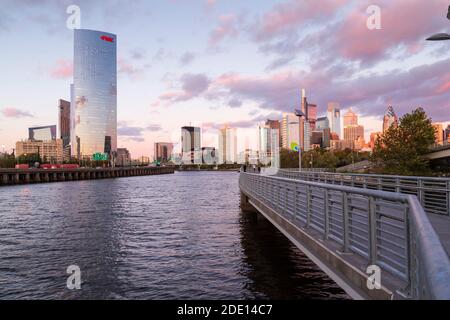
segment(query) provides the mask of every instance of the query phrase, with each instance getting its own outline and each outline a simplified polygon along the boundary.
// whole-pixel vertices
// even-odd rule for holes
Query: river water
[[[0,188],[0,299],[304,299],[348,299],[347,295],[265,219],[254,214],[242,213],[239,207],[238,172],[180,172],[173,175],[150,176],[44,184],[11,186]],[[67,290],[67,268],[73,264],[81,269],[81,290]]]

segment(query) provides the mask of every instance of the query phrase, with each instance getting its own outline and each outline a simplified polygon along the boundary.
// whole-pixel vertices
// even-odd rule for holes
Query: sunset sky
[[[153,143],[157,141],[179,141],[181,126],[190,124],[202,126],[204,135],[203,146],[217,146],[216,129],[225,123],[238,128],[240,150],[247,143],[256,148],[256,129],[259,122],[268,118],[279,119],[282,111],[292,111],[300,105],[301,88],[305,88],[310,102],[318,104],[319,115],[325,114],[327,102],[338,101],[344,110],[350,107],[361,115],[360,124],[365,125],[366,133],[381,130],[381,117],[390,102],[399,116],[421,105],[435,122],[450,122],[450,41],[434,42],[424,41],[428,36],[440,32],[450,33],[450,21],[445,18],[449,0],[378,0],[374,1],[326,0],[125,0],[96,1],[18,0],[0,0],[0,144],[10,151],[16,141],[27,138],[27,127],[57,124],[57,103],[60,98],[70,100],[69,87],[72,81],[73,31],[66,28],[67,5],[75,4],[81,7],[81,27],[115,33],[118,38],[118,93],[119,147],[127,147],[134,157],[153,155]],[[381,7],[381,30],[369,30],[366,25],[368,7],[372,3]]]

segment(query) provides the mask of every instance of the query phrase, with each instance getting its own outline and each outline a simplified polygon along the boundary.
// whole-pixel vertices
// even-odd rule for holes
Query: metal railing
[[[290,219],[300,226],[313,229],[320,234],[321,238],[335,242],[342,246],[342,251],[355,254],[366,260],[369,265],[376,265],[400,279],[406,285],[402,288],[397,288],[398,292],[414,299],[424,298],[429,299],[450,299],[450,261],[426,214],[415,196],[381,191],[320,183],[241,172],[239,184],[242,191],[250,197],[262,203],[277,213]]]
[[[380,175],[370,174],[351,174],[337,173],[315,172],[302,172],[291,170],[279,169],[277,176],[308,181],[363,188],[377,190],[408,194],[417,196],[420,203],[427,213],[437,214],[450,216],[450,178],[419,177],[409,176]]]

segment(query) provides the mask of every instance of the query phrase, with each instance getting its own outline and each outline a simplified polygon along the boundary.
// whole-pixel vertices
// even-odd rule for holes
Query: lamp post
[[[301,122],[302,117],[305,117],[305,115],[301,110],[295,109],[295,115],[299,117],[299,142],[298,146],[299,156],[299,171],[302,171],[302,157],[301,140]]]
[[[450,40],[450,34],[442,33],[438,33],[426,39],[426,40],[431,41],[441,41]],[[447,15],[447,19],[449,19],[450,21],[450,6],[449,6]]]

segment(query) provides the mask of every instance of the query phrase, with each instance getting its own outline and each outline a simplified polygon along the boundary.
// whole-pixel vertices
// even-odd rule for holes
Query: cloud
[[[237,99],[234,98],[230,100],[229,103],[228,103],[231,108],[238,108],[242,106],[242,101],[241,101]]]
[[[153,132],[157,132],[162,130],[162,127],[158,124],[152,124],[146,127],[147,132],[148,131]]]
[[[180,65],[185,66],[189,65],[190,64],[194,61],[196,57],[194,53],[187,51],[189,52],[185,52],[180,58],[179,61]]]
[[[57,61],[55,66],[50,70],[50,74],[52,78],[59,79],[64,79],[71,78],[73,75],[73,62],[70,60],[63,60],[63,59]]]
[[[144,129],[140,127],[131,127],[125,126],[123,127],[119,127],[118,130],[118,135],[123,136],[141,136]]]
[[[5,117],[10,118],[24,118],[29,117],[33,118],[34,116],[30,113],[27,111],[23,111],[19,109],[15,108],[4,108],[2,111],[2,113]]]
[[[118,61],[118,74],[120,75],[124,75],[128,76],[132,79],[136,79],[143,75],[144,74],[146,69],[150,67],[148,64],[142,66],[138,66],[134,64],[123,58],[119,58]]]
[[[182,76],[179,81],[181,85],[181,89],[177,90],[168,91],[163,93],[159,96],[158,100],[152,103],[152,106],[159,106],[163,104],[175,103],[177,102],[189,100],[197,97],[208,89],[210,83],[210,79],[206,75],[202,74],[191,74],[189,73]]]
[[[219,23],[217,27],[213,29],[211,33],[210,32],[209,43],[210,47],[216,46],[227,38],[235,38],[238,34],[238,24],[237,26],[238,20],[235,14],[229,14],[227,15],[223,15],[219,16]]]

